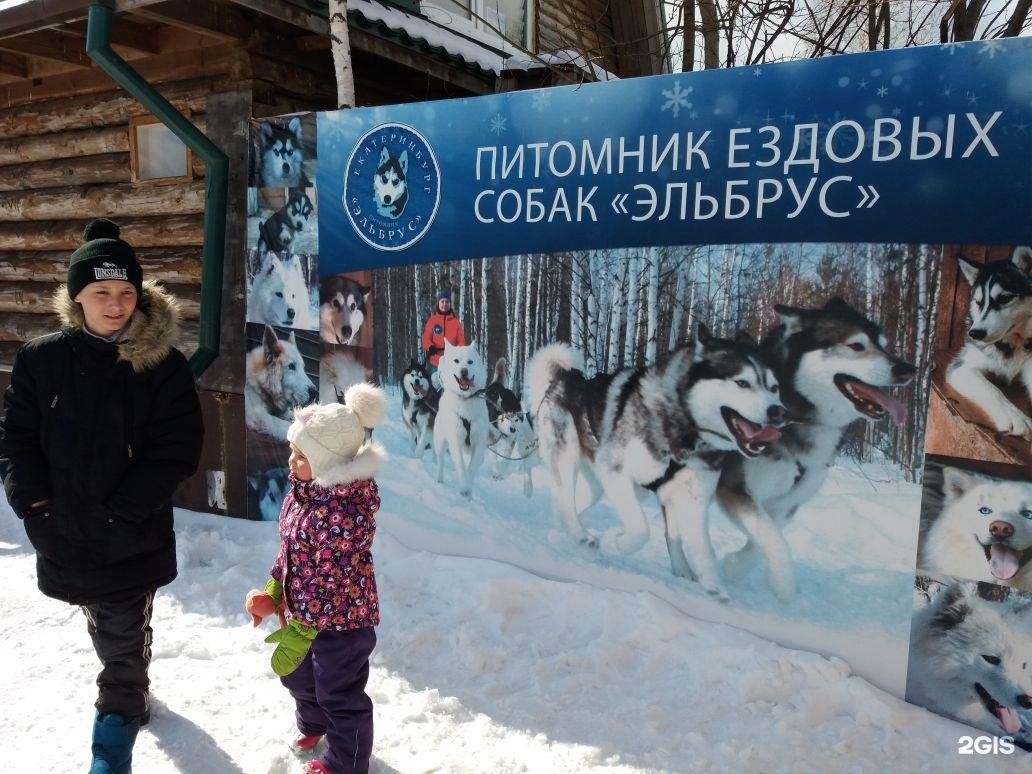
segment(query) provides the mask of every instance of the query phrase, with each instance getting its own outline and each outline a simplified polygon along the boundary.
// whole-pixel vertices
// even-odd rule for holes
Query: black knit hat
[[[110,220],[101,218],[89,222],[84,229],[84,244],[74,251],[71,257],[67,277],[67,288],[70,297],[74,299],[85,286],[93,282],[109,280],[121,280],[130,282],[136,289],[138,296],[142,295],[142,268],[131,246],[119,238],[120,227]]]

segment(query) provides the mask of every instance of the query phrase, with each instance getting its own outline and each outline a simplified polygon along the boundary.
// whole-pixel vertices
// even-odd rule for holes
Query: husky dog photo
[[[315,256],[308,254],[261,252],[254,250],[249,253],[247,318],[249,322],[313,331],[317,329],[316,288],[311,279],[315,273]]]
[[[1032,591],[1032,477],[1027,470],[1019,467],[981,464],[948,458],[930,457],[926,462],[918,563],[919,570]],[[991,467],[993,475],[985,471]]]
[[[370,309],[372,289],[366,276],[369,272],[354,272],[320,277],[319,294],[319,320],[320,336],[323,342],[330,344],[353,346],[371,346],[373,342]]]
[[[474,529],[480,546],[493,546],[575,574],[582,564],[666,589],[677,604],[718,604],[722,619],[755,629],[765,620],[773,632],[816,623],[834,629],[903,688],[920,503],[925,398],[936,329],[934,305],[942,248],[934,245],[774,244],[693,246],[552,253],[395,266],[372,271],[369,317],[376,328],[374,375],[395,396],[393,420],[377,433],[396,454],[381,483],[404,503],[405,519],[428,531]],[[449,338],[437,359],[420,338],[443,296],[449,300]],[[529,441],[514,447],[505,416],[524,418]]]
[[[303,116],[292,116],[264,119],[253,122],[251,136],[251,171],[250,178],[253,186],[264,188],[291,188],[311,186],[315,179],[316,145],[315,139],[316,127],[313,116],[307,114]]]
[[[1032,595],[1010,590],[1000,593],[984,584],[948,579],[942,584],[933,578],[917,576],[906,697],[909,701],[993,735],[1011,737],[1018,746],[1032,751]]]
[[[946,254],[943,263],[944,294],[940,294],[939,333],[930,410],[933,418],[928,441],[928,452],[1014,463],[1027,466],[1032,465],[1032,247],[1023,245],[1003,248],[967,248]]]

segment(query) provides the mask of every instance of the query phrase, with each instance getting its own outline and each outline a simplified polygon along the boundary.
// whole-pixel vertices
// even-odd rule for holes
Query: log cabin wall
[[[183,301],[185,339],[180,346],[188,356],[197,346],[205,189],[205,164],[195,158],[192,181],[168,184],[131,182],[129,119],[147,112],[84,55],[86,2],[55,0],[53,19],[29,5],[0,13],[0,389],[6,386],[14,354],[23,342],[58,328],[48,299],[64,285],[69,254],[81,244],[84,225],[95,216],[116,219],[126,240],[135,247],[147,277],[160,280]],[[140,2],[114,17],[110,45],[229,156],[230,164],[220,355],[198,381],[207,434],[199,472],[178,491],[175,504],[195,509],[242,514],[247,510],[244,459],[243,386],[248,118],[329,109],[336,106],[335,85],[325,21],[271,0]],[[386,39],[375,28],[352,24],[352,51],[358,105],[375,105],[483,94],[514,87],[419,46]],[[538,3],[538,50],[574,49],[621,75],[639,74],[614,56],[614,18],[603,0],[549,1]],[[208,499],[208,471],[224,472],[227,507],[216,509]],[[524,86],[538,86],[584,75],[551,73],[526,80]]]

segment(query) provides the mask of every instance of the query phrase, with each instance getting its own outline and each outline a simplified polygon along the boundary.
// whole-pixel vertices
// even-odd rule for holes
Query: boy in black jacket
[[[38,587],[45,595],[81,606],[102,670],[99,675],[90,774],[124,773],[130,771],[132,747],[139,727],[149,719],[150,618],[155,589],[172,581],[177,575],[171,497],[178,484],[196,471],[204,433],[192,371],[183,355],[173,347],[178,336],[178,303],[153,282],[144,282],[140,265],[132,248],[120,238],[117,224],[99,219],[86,226],[85,242],[71,257],[67,285],[55,294],[54,303],[64,329],[26,343],[16,355],[0,428],[0,472],[11,508],[23,520],[27,536],[37,552]]]

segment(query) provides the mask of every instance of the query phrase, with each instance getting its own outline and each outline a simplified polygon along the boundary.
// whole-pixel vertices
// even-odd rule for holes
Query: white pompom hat
[[[364,382],[352,386],[344,393],[344,402],[325,405],[315,404],[295,410],[294,420],[288,430],[287,439],[299,449],[308,460],[315,483],[328,487],[373,477],[386,456],[384,448],[370,439],[369,432],[384,419],[386,408],[386,396],[380,388]]]

